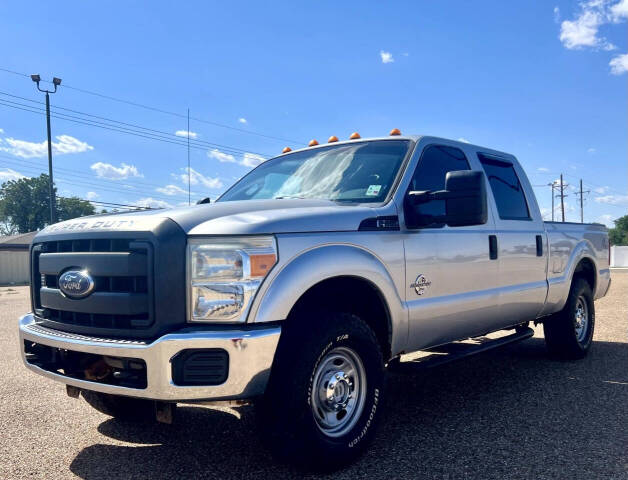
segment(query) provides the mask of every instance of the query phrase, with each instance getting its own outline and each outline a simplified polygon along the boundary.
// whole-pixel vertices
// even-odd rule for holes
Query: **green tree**
[[[609,238],[612,245],[624,246],[628,245],[628,215],[626,215],[614,220],[615,227],[609,230]]]
[[[4,182],[0,188],[0,233],[4,234],[25,233],[38,230],[49,224],[49,200],[48,175],[43,174],[38,177],[26,178]],[[60,221],[96,213],[91,202],[82,200],[76,197],[57,198],[57,217]]]

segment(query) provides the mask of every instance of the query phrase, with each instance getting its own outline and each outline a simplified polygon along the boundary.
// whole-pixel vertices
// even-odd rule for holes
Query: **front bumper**
[[[261,329],[247,330],[234,328],[229,330],[193,330],[165,335],[150,343],[132,340],[113,340],[90,337],[48,329],[39,325],[32,313],[19,319],[19,329],[22,358],[27,368],[39,374],[78,388],[112,394],[166,401],[229,400],[251,398],[264,393],[270,372],[281,330],[278,326]],[[25,341],[65,350],[114,357],[141,359],[146,363],[146,388],[134,388],[69,377],[59,372],[50,371],[28,362],[25,350]],[[228,378],[220,385],[180,386],[173,383],[171,360],[178,353],[186,349],[208,349],[213,348],[224,349],[229,355]]]

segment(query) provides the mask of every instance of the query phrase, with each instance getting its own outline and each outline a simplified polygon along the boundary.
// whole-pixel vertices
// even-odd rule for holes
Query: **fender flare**
[[[263,284],[251,308],[248,319],[248,323],[259,323],[285,320],[296,303],[310,288],[323,281],[336,277],[355,277],[369,282],[378,290],[389,312],[389,330],[391,338],[391,348],[393,352],[401,351],[406,343],[408,331],[407,313],[395,287],[393,279],[381,260],[369,250],[351,244],[333,244],[320,246],[304,251],[293,257]]]
[[[553,277],[548,280],[549,289],[545,307],[542,312],[542,315],[550,314],[562,310],[566,302],[573,279],[574,274],[577,266],[581,260],[586,259],[592,262],[594,267],[595,283],[596,288],[599,283],[599,278],[598,265],[596,257],[595,250],[586,240],[582,240],[573,249],[563,271],[563,275]],[[595,288],[593,293],[595,296]]]

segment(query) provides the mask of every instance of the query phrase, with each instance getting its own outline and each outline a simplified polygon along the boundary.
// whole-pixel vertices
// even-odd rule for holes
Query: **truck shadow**
[[[534,338],[474,358],[415,374],[391,374],[389,378],[387,408],[377,437],[370,449],[357,463],[332,475],[335,479],[367,476],[371,478],[575,478],[628,477],[628,343],[596,342],[590,354],[585,360],[574,362],[553,361],[547,357],[542,339]],[[315,476],[275,462],[256,433],[253,407],[238,408],[241,418],[224,411],[191,406],[180,406],[174,425],[127,423],[111,419],[100,424],[98,431],[111,439],[136,445],[95,444],[83,449],[72,462],[70,471],[82,478],[240,478],[246,476],[285,478]]]

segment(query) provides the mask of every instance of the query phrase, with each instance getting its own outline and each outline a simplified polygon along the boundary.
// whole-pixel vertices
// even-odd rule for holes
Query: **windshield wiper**
[[[308,197],[299,196],[295,196],[285,195],[287,196],[282,196],[272,197],[275,199],[305,199]]]

